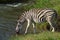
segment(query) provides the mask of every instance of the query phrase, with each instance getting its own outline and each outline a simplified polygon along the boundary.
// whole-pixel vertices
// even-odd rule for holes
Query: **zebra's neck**
[[[25,21],[25,15],[23,15],[25,14],[21,15],[18,19],[20,23],[24,23]]]

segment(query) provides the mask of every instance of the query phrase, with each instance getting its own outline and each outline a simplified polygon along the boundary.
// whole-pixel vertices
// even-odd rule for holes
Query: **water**
[[[9,37],[14,34],[15,34],[15,30],[16,22],[17,19],[19,14],[20,14],[20,10],[19,12],[20,8],[21,3],[20,5],[19,3],[19,6],[18,6],[13,5],[12,7],[11,4],[7,4],[11,6],[8,6],[5,4],[0,4],[0,40],[9,40]]]

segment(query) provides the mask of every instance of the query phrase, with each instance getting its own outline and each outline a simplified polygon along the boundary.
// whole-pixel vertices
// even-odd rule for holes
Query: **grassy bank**
[[[19,35],[15,36],[17,35],[11,36],[10,40],[60,40],[60,33],[56,32],[52,33],[53,32],[43,32],[36,34],[31,34],[23,35]]]

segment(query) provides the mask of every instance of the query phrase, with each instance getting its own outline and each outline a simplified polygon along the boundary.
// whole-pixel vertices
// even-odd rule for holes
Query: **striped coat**
[[[50,24],[52,32],[56,31],[55,30],[54,18],[55,20],[57,17],[57,12],[53,9],[47,9],[49,8],[43,9],[37,9],[33,8],[35,9],[31,9],[29,10],[24,12],[22,16],[21,14],[21,18],[20,16],[19,19],[16,21],[18,22],[16,28],[16,32],[19,32],[19,29],[22,29],[22,26],[25,21],[27,21],[27,28],[26,26],[25,34],[26,34],[29,27],[31,23],[32,23],[34,31],[34,34],[36,32],[35,27],[35,23],[41,23],[46,21],[47,22]],[[20,25],[20,26],[19,27],[19,25]]]

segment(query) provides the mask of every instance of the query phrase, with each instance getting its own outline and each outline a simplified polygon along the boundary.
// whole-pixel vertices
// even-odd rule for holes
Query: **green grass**
[[[35,0],[35,2],[26,6],[22,7],[27,10],[33,8],[51,8],[56,10],[59,15],[60,15],[60,10],[59,12],[60,8],[60,0]]]
[[[47,31],[36,34],[31,34],[23,35],[19,35],[15,36],[17,35],[12,35],[9,40],[60,40],[60,33],[58,32],[51,33],[53,32],[45,32]]]

